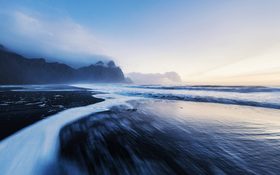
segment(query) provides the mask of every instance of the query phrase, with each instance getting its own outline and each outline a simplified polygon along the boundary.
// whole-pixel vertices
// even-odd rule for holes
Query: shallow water
[[[280,114],[278,110],[274,110],[258,108],[253,108],[241,106],[226,105],[199,103],[188,103],[184,102],[162,103],[165,105],[161,105],[154,101],[153,105],[148,105],[149,111],[158,111],[158,116],[164,116],[168,121],[170,117],[174,120],[174,125],[186,133],[185,137],[188,137],[192,144],[192,148],[189,147],[185,148],[195,155],[204,157],[208,162],[210,164],[224,172],[231,174],[239,174],[238,171],[241,170],[249,174],[278,174],[280,170],[278,165],[280,161]],[[229,162],[231,166],[224,166]]]
[[[103,92],[125,96],[140,97],[156,99],[175,100],[181,101],[204,102],[226,104],[236,105],[251,106],[262,107],[267,108],[280,109],[280,87],[264,87],[254,86],[250,87],[246,86],[135,86],[107,84],[98,85],[88,84],[84,84],[82,85],[76,85],[78,86],[87,88],[92,89],[95,91]]]
[[[276,110],[259,109],[244,107],[232,106],[217,104],[184,102],[156,100],[148,100],[139,102],[132,102],[138,111],[113,110],[110,114],[98,114],[92,115],[82,121],[75,122],[63,129],[61,133],[62,151],[61,153],[62,159],[71,162],[70,172],[78,169],[85,174],[206,174],[277,174],[280,170],[278,165],[280,161],[280,113]],[[67,171],[67,165],[64,165],[65,174],[72,174]]]

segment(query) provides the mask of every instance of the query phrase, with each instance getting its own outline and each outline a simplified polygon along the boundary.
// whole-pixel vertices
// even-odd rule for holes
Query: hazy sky
[[[280,84],[280,0],[184,0],[86,0],[82,1],[68,0],[43,0],[39,1],[23,0],[14,1],[6,0],[0,0],[0,33],[1,31],[0,42],[32,56],[42,56],[60,59],[64,58],[71,62],[93,62],[100,58],[113,58],[123,68],[125,72],[162,73],[170,71],[176,71],[184,81],[194,83],[229,84]]]

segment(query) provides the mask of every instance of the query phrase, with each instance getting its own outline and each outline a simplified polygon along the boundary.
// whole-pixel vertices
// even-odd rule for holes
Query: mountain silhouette
[[[123,73],[120,67],[116,66],[114,62],[110,61],[107,63],[100,61],[94,64],[84,67],[77,69],[71,67],[65,64],[56,62],[48,62],[42,58],[30,59],[11,51],[0,44],[0,84],[41,84],[80,83],[103,82],[115,83],[120,82],[125,82],[125,78]]]

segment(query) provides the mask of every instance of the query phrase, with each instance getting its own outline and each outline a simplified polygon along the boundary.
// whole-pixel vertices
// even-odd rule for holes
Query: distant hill
[[[86,67],[82,67],[78,69],[75,69],[65,64],[60,63],[56,62],[46,62],[44,58],[30,59],[26,58],[16,53],[10,51],[0,44],[0,84],[40,84],[73,83],[79,83],[102,82],[108,82],[112,83],[119,82],[125,82],[125,78],[123,73],[119,66],[118,68],[112,60],[107,63],[100,61],[95,64],[90,65]]]

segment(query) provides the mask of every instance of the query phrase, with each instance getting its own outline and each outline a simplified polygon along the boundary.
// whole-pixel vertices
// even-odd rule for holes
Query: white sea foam
[[[212,87],[190,87],[183,86],[181,87],[147,86],[131,86],[123,85],[103,84],[99,85],[85,84],[79,86],[91,89],[95,91],[104,92],[126,96],[133,96],[153,98],[159,99],[170,100],[192,101],[195,102],[205,102],[226,104],[230,104],[261,107],[280,109],[280,88],[276,87],[248,87],[244,86],[232,87],[228,86]]]
[[[130,105],[125,102],[130,99],[129,97],[125,98],[124,97],[120,98],[118,95],[106,94],[101,94],[96,97],[105,98],[108,100],[102,102],[84,107],[80,107],[69,109],[47,118],[28,127],[7,138],[0,143],[0,174],[3,175],[36,175],[41,174],[56,160],[59,146],[59,133],[61,128],[66,125],[74,121],[91,114],[94,113],[108,110],[111,107],[117,104],[129,106]]]

